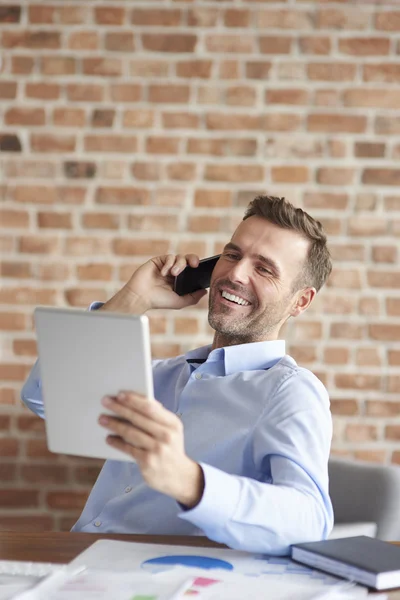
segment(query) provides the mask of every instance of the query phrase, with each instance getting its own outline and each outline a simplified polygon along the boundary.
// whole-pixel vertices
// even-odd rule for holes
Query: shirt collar
[[[189,351],[185,356],[186,360],[195,368],[199,365],[193,362],[198,359],[200,364],[204,362],[223,360],[225,365],[225,374],[227,375],[246,370],[255,370],[271,368],[275,364],[285,355],[285,340],[274,340],[270,341],[255,342],[220,348],[211,351],[211,345],[204,346],[195,350]]]

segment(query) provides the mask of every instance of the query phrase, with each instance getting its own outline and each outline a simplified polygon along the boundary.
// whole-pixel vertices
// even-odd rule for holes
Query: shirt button
[[[196,373],[195,376],[196,379],[199,380],[203,377],[202,376],[200,373]]]
[[[98,520],[94,522],[94,524],[96,527],[100,527],[102,523],[100,523],[102,522]]]
[[[177,414],[177,415],[181,420],[182,416],[182,413],[179,412],[175,414]]]
[[[132,488],[133,487],[129,486],[125,488],[125,493],[130,493],[128,492],[132,491]]]

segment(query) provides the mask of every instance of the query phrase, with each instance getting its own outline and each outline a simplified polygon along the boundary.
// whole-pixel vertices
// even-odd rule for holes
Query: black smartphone
[[[221,255],[217,255],[212,257],[200,260],[197,268],[188,266],[175,278],[174,285],[174,291],[181,296],[191,293],[200,289],[205,289],[210,286],[211,274],[217,262]]]

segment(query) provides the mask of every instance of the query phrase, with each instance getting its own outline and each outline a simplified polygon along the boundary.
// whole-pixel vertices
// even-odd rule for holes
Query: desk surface
[[[113,539],[127,541],[133,541],[145,543],[153,543],[207,547],[220,547],[220,545],[211,541],[207,537],[187,536],[128,535],[63,532],[27,533],[18,532],[0,532],[0,560],[14,560],[61,563],[69,562],[98,539]]]
[[[172,536],[138,535],[98,534],[66,532],[24,533],[20,532],[0,532],[0,560],[16,560],[61,563],[69,562],[98,539],[113,539],[146,543],[154,543],[203,547],[222,547],[215,543],[204,537],[190,536]],[[400,589],[388,594],[388,600],[400,600]],[[373,600],[373,593],[370,600]]]

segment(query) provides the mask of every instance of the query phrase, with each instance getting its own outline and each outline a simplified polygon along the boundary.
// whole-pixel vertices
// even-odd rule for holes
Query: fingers
[[[115,397],[107,396],[102,399],[102,404],[121,418],[129,421],[137,427],[145,431],[152,431],[156,432],[163,427],[173,427],[180,423],[179,419],[170,411],[165,408],[157,401],[153,399],[149,399],[145,396],[128,391],[122,391]]]
[[[180,297],[182,302],[181,308],[196,305],[201,299],[202,298],[208,294],[207,290],[201,289],[194,292],[185,295]]]
[[[199,263],[199,258],[196,254],[179,255],[181,254],[175,255],[170,254],[166,256],[164,264],[161,270],[161,275],[165,277],[170,274],[175,277],[185,269],[189,265],[192,267],[197,267]]]

